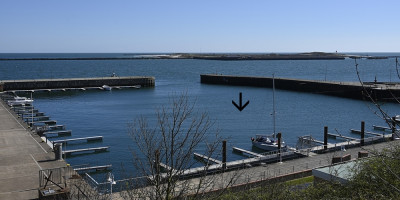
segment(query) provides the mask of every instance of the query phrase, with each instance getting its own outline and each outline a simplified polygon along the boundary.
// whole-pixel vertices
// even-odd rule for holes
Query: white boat
[[[274,74],[273,77],[273,114],[272,112],[273,118],[273,134],[267,135],[256,135],[256,138],[251,138],[252,144],[253,146],[263,150],[270,151],[274,151],[278,150],[278,140],[276,137],[276,127],[275,118],[276,114],[275,107],[275,89]],[[287,146],[284,141],[281,140],[281,150],[285,151],[287,150]]]
[[[103,85],[102,88],[102,89],[106,91],[110,91],[113,89],[111,87],[107,85]]]
[[[9,106],[13,106],[28,105],[32,104],[33,100],[33,99],[28,98],[24,97],[15,96],[13,100],[8,100],[7,103]]]
[[[277,151],[278,149],[278,139],[275,138],[273,134],[271,135],[256,135],[256,138],[252,138],[252,142],[253,146],[266,151]],[[282,151],[286,151],[287,150],[287,146],[284,141],[281,141],[281,149]]]

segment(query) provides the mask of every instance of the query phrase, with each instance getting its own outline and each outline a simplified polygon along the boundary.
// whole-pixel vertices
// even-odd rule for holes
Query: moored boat
[[[274,74],[273,76],[273,114],[272,112],[273,118],[273,134],[269,135],[256,135],[256,138],[251,138],[252,144],[253,146],[266,151],[274,151],[279,150],[278,147],[278,140],[275,138],[276,134],[276,127],[275,118],[276,114],[275,107],[275,87]],[[285,151],[287,150],[287,146],[284,141],[281,140],[281,150]]]
[[[102,88],[102,89],[106,91],[110,91],[113,89],[111,87],[107,85],[103,85]]]
[[[15,96],[13,100],[8,100],[7,103],[9,106],[13,106],[28,105],[32,104],[33,100],[33,99],[28,98],[24,97]]]

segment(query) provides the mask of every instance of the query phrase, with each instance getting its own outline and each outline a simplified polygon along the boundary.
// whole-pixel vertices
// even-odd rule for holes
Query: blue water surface
[[[94,165],[112,164],[114,173],[117,179],[124,178],[124,171],[134,174],[131,152],[136,150],[128,133],[128,124],[142,116],[148,117],[154,123],[156,109],[169,104],[171,96],[187,93],[191,100],[196,101],[195,109],[201,112],[207,112],[215,123],[213,131],[217,129],[228,142],[228,160],[235,160],[244,158],[229,151],[234,146],[251,150],[250,138],[257,134],[272,134],[272,89],[264,88],[200,84],[200,74],[214,73],[232,75],[271,76],[289,78],[336,81],[358,81],[354,59],[337,60],[263,61],[237,61],[183,60],[159,59],[161,60],[20,60],[0,61],[0,80],[91,77],[101,77],[110,76],[113,72],[121,76],[155,76],[156,86],[152,88],[113,90],[109,92],[97,90],[42,93],[34,93],[34,106],[61,124],[66,125],[67,129],[72,131],[72,138],[100,135],[104,136],[103,142],[93,143],[81,143],[67,145],[66,149],[74,149],[101,146],[110,146],[110,152],[75,156],[67,158],[67,162],[73,165],[89,164]],[[281,132],[286,143],[291,146],[295,146],[299,135],[310,135],[322,141],[324,125],[329,127],[329,132],[358,137],[348,131],[352,128],[359,129],[361,120],[366,122],[366,131],[372,131],[372,125],[385,125],[383,120],[374,114],[375,108],[370,102],[315,94],[280,90],[276,90],[276,131]],[[394,58],[380,60],[358,60],[360,77],[364,81],[374,81],[375,77],[379,81],[398,81]],[[239,92],[242,92],[244,101],[250,100],[249,104],[241,113],[231,104],[232,100],[238,101]],[[384,103],[383,108],[392,115],[400,114],[400,107],[393,103]],[[125,56],[121,54],[95,54],[85,56]],[[24,55],[16,54],[8,55],[2,54],[1,57],[24,57]],[[60,55],[44,54],[36,57],[60,57]],[[77,55],[62,55],[73,57]]]

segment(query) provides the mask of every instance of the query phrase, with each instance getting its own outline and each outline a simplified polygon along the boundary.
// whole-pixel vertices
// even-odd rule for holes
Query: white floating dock
[[[97,171],[104,170],[108,170],[113,167],[112,166],[110,163],[110,165],[94,166],[89,167],[75,168],[74,170],[78,172],[78,173],[82,173],[88,171],[94,170]]]
[[[69,155],[73,153],[81,152],[92,151],[94,152],[107,151],[109,147],[108,146],[106,147],[100,147],[92,148],[80,149],[70,150],[62,151],[63,154]]]
[[[393,130],[389,127],[379,126],[373,125],[373,126],[375,130],[379,130],[391,132]],[[396,129],[396,131],[399,131],[399,129]]]
[[[43,120],[45,121],[41,121],[29,122],[28,123],[30,126],[41,123],[46,124],[56,124],[57,121],[53,120]]]
[[[48,136],[49,135],[53,135],[57,134],[55,135],[60,136],[71,135],[71,130],[63,130],[59,131],[53,131],[45,132],[42,134],[46,136],[47,138]]]
[[[338,138],[342,138],[348,140],[357,140],[357,138],[350,137],[337,134],[328,133],[328,135],[327,133],[328,137]]]
[[[30,122],[28,121],[32,122],[32,120],[35,121],[50,120],[50,117],[48,116],[23,116],[22,118],[25,120],[23,121]]]
[[[325,142],[321,141],[315,139],[311,139],[306,137],[302,137],[301,139],[306,141],[313,142],[319,144],[324,145],[324,143]],[[328,145],[330,144],[329,142]]]
[[[52,143],[66,143],[74,141],[79,141],[84,140],[88,141],[101,140],[103,139],[103,136],[93,136],[91,137],[75,138],[60,140],[52,141]]]
[[[365,131],[365,132],[363,133],[377,136],[381,136],[382,138],[383,134],[382,134],[370,132]],[[349,130],[353,133],[361,134],[361,131],[359,130],[351,129]]]
[[[263,157],[265,156],[257,153],[242,149],[237,147],[233,147],[233,151],[239,152],[243,154],[244,153],[250,155],[254,157]]]
[[[207,162],[210,161],[216,164],[222,164],[222,161],[214,159],[210,157],[208,157],[204,155],[196,153],[194,153],[194,155],[195,157],[203,160]]]

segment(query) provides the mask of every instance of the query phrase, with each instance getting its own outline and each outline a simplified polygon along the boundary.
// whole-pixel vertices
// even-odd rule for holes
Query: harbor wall
[[[263,77],[241,76],[220,75],[214,74],[201,74],[201,83],[241,86],[263,87],[272,88],[273,86],[273,78],[275,81],[275,88],[278,89],[312,93],[329,95],[357,99],[365,99],[366,92],[370,93],[374,99],[390,101],[394,96],[399,97],[400,95],[400,90],[390,89],[392,90],[378,88],[372,83],[364,83],[364,88],[359,82],[343,82],[321,81],[294,79],[281,78]]]
[[[155,87],[155,77],[144,77],[134,76],[132,77],[110,77],[88,78],[82,78],[60,79],[45,79],[23,80],[8,80],[0,82],[0,91],[21,90],[49,89],[70,88],[100,87],[104,85],[115,86],[127,86],[140,85],[143,87]]]

